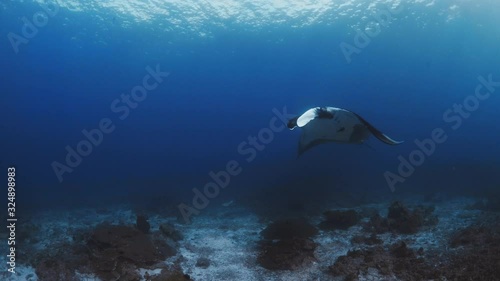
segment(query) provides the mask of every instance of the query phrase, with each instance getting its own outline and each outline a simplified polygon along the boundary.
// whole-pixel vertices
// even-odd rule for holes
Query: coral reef
[[[339,210],[332,211],[327,211],[323,214],[325,219],[324,221],[319,224],[320,228],[326,230],[340,229],[345,230],[357,224],[360,219],[360,215],[354,210],[341,211]]]
[[[101,264],[100,266],[107,261],[114,261],[120,259],[125,259],[131,261],[135,264],[140,265],[149,265],[160,259],[167,258],[157,251],[155,246],[149,237],[143,233],[131,227],[120,225],[114,225],[102,224],[97,226],[92,235],[88,244],[92,254],[97,257]]]
[[[178,241],[183,240],[183,236],[181,232],[179,232],[172,224],[166,223],[162,223],[159,228],[161,233],[174,241]]]
[[[304,218],[294,218],[277,220],[265,226],[263,218],[234,207],[221,208],[214,216],[204,216],[189,226],[175,226],[158,216],[150,217],[151,226],[148,235],[139,229],[139,217],[133,216],[133,211],[119,211],[116,216],[104,212],[98,219],[83,212],[81,217],[56,215],[49,220],[37,219],[37,224],[26,228],[18,253],[25,263],[19,266],[18,279],[47,281],[97,279],[102,280],[161,281],[214,280],[413,280],[497,280],[500,275],[500,213],[465,209],[474,201],[467,198],[439,204],[435,211],[432,207],[412,206],[407,207],[399,202],[372,204],[355,210],[330,211],[322,214],[320,209],[313,217],[314,224]],[[93,220],[101,222],[110,221],[117,224],[104,223],[88,229]],[[361,217],[365,228],[349,226],[359,222]],[[327,229],[333,229],[341,231],[319,231],[315,226]],[[434,227],[437,221],[434,211],[443,221]],[[10,277],[0,273],[0,281]]]
[[[71,266],[68,266],[67,262],[57,259],[43,259],[36,267],[36,271],[38,278],[38,280],[43,281],[66,280],[69,281],[76,281],[78,280],[75,274],[74,268],[71,268]]]
[[[68,243],[56,245],[34,256],[31,260],[40,281],[78,280],[74,274],[77,270],[81,273],[94,274],[103,280],[114,280],[133,281],[142,279],[137,270],[137,268],[149,268],[171,256],[176,254],[175,244],[170,243],[158,233],[146,234],[131,226],[104,224],[97,225],[92,231],[75,236],[76,242],[72,244]],[[165,280],[190,280],[188,279],[161,279]]]
[[[339,257],[335,263],[329,267],[329,272],[334,276],[344,276],[344,280],[358,280],[359,274],[367,274],[370,269],[375,269],[384,276],[396,276],[402,280],[426,280],[438,278],[441,275],[436,271],[434,267],[426,263],[424,258],[419,256],[403,242],[392,245],[387,249],[381,246],[376,246],[361,250],[350,251],[344,256]]]
[[[450,246],[457,250],[450,259],[451,261],[446,268],[446,275],[449,280],[498,280],[500,273],[500,219],[496,217],[496,223],[492,225],[488,223],[488,226],[474,225],[458,231],[450,237]]]
[[[385,233],[390,231],[388,220],[384,218],[377,213],[373,215],[370,218],[369,222],[364,225],[364,230],[367,232],[376,234],[380,234]]]
[[[383,247],[379,246],[363,250],[357,250],[349,251],[346,255],[339,257],[335,263],[327,270],[334,276],[344,276],[346,280],[357,280],[358,274],[367,272],[369,267],[377,268],[381,273],[386,275],[390,274],[390,264],[388,263],[386,253],[383,248]]]
[[[377,237],[378,236],[374,233],[373,233],[369,236],[365,236],[361,235],[355,236],[351,239],[351,242],[354,244],[359,244],[374,245],[383,244],[383,241]]]
[[[412,210],[409,209],[400,202],[397,201],[392,203],[388,210],[387,218],[383,218],[378,214],[373,215],[365,226],[366,231],[379,234],[387,232],[393,232],[403,234],[412,234],[416,233],[422,229],[422,227],[426,227],[435,226],[438,222],[437,217],[433,215],[434,207],[430,206],[429,207],[419,206],[416,207]]]
[[[294,238],[290,239],[280,240],[276,242],[272,241],[266,241],[262,242],[259,255],[257,261],[263,267],[270,270],[293,270],[298,268],[308,262],[315,260],[314,251],[317,245],[312,240],[303,238]]]
[[[422,224],[422,218],[417,214],[411,211],[405,206],[400,202],[395,202],[389,207],[389,211],[387,217],[389,226],[391,230],[404,234],[409,234],[416,233]]]
[[[290,219],[284,219],[276,221],[267,226],[261,233],[264,239],[270,240],[274,240],[276,239],[280,240],[296,238],[308,238],[314,236],[318,234],[318,230],[312,225],[304,218],[292,218]]]
[[[76,240],[75,243],[62,242],[54,244],[49,248],[42,251],[32,253],[27,255],[29,264],[34,267],[39,281],[78,280],[75,274],[76,269],[77,270],[82,273],[92,273],[92,269],[89,260],[88,250],[83,240]]]
[[[479,247],[483,245],[483,243],[487,243],[490,238],[491,238],[491,234],[489,230],[485,227],[468,227],[457,232],[453,234],[450,240],[450,247],[455,248],[461,246],[466,246]]]
[[[449,239],[449,245],[452,249],[429,253],[425,256],[424,249],[420,248],[416,251],[409,248],[405,242],[399,242],[386,248],[382,246],[375,246],[348,252],[345,256],[341,256],[334,264],[329,267],[329,273],[335,276],[344,276],[345,280],[357,280],[360,274],[367,274],[370,269],[376,269],[380,275],[389,277],[394,276],[401,280],[497,280],[500,275],[500,216],[487,215],[479,218],[479,223],[460,230],[451,235]],[[424,218],[432,210],[414,209],[413,213],[420,212]],[[361,236],[353,239],[355,243],[363,243],[365,238]]]
[[[33,235],[41,230],[39,225],[34,223],[29,222],[24,224],[23,223],[22,227],[17,228],[16,233],[16,240],[23,244],[35,243],[39,242],[38,239],[39,239],[37,235]]]
[[[142,215],[137,215],[136,221],[136,225],[137,229],[146,234],[148,234],[150,231],[150,225],[148,221],[146,216]]]
[[[259,253],[257,261],[262,267],[271,270],[294,270],[300,267],[306,263],[315,260],[314,251],[318,245],[308,238],[317,235],[318,231],[315,227],[302,218],[297,219],[287,219],[274,222],[261,232],[263,239],[259,245]]]

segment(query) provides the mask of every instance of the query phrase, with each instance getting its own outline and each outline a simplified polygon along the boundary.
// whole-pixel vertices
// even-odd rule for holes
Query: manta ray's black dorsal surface
[[[387,136],[359,115],[353,112],[344,109],[332,107],[316,107],[308,110],[303,114],[292,119],[288,122],[288,126],[291,130],[297,127],[303,128],[299,143],[298,152],[299,156],[306,151],[318,145],[330,142],[334,142],[354,144],[362,144],[371,134],[381,141],[389,145],[397,145],[403,142],[397,141]]]

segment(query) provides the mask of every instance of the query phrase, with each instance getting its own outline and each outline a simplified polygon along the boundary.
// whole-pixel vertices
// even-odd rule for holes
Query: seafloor
[[[0,280],[150,280],[154,281],[205,280],[221,281],[282,280],[286,281],[353,280],[500,280],[500,214],[494,205],[474,199],[455,198],[448,200],[423,204],[417,201],[391,201],[348,209],[331,209],[322,214],[307,216],[259,215],[236,202],[227,207],[221,206],[206,210],[190,224],[183,224],[176,216],[149,212],[140,213],[126,206],[55,212],[40,212],[25,219],[17,231],[18,243],[16,274],[0,272]],[[5,265],[7,261],[4,254],[0,260]]]

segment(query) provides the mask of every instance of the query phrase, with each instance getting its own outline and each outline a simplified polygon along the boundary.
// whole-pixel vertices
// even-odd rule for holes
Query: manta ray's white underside
[[[401,143],[393,140],[379,131],[358,115],[350,111],[344,109],[332,107],[316,107],[308,110],[297,119],[297,126],[302,128],[302,133],[300,138],[298,151],[299,155],[311,148],[317,145],[328,142],[333,142],[359,144],[363,143],[372,134],[385,143],[393,145]]]

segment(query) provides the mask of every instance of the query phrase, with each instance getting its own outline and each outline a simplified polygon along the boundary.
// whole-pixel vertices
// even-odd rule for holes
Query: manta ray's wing
[[[385,143],[391,145],[397,145],[402,143],[405,141],[398,141],[394,140],[377,129],[372,125],[356,113],[352,112],[353,114],[357,116],[357,117],[368,129],[376,138]]]

